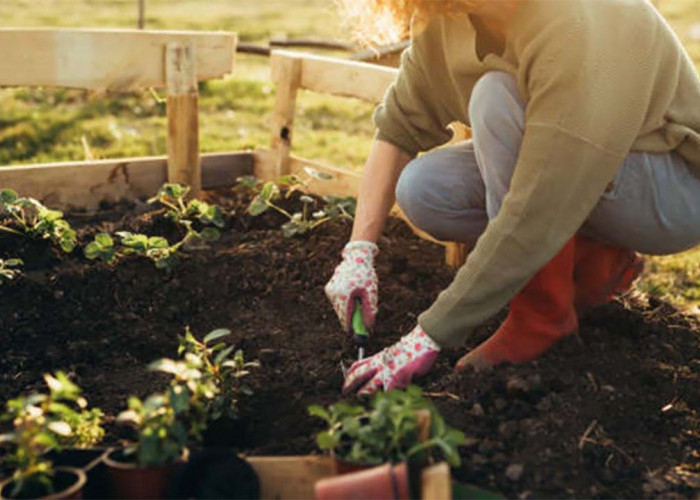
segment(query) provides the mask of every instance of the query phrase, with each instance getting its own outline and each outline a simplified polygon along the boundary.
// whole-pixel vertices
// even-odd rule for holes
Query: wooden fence
[[[255,150],[199,155],[198,135],[197,82],[223,76],[232,72],[237,40],[235,34],[216,32],[181,32],[87,29],[0,29],[0,86],[65,87],[106,91],[120,91],[151,87],[165,87],[167,92],[168,136],[168,155],[164,157],[131,158],[0,167],[0,186],[9,187],[56,207],[76,206],[94,208],[101,202],[152,195],[165,181],[189,184],[195,194],[202,189],[232,186],[241,175],[254,175],[264,180],[276,180],[282,175],[302,172],[306,165],[334,176],[330,181],[313,181],[310,190],[320,195],[356,196],[361,173],[294,156],[292,152],[297,93],[301,89],[342,97],[352,97],[375,103],[380,101],[398,73],[396,69],[366,63],[280,50],[271,52],[272,79],[277,86],[269,147],[260,147]],[[412,226],[420,236],[445,246],[448,265],[459,268],[466,256],[466,248],[460,243],[439,242]]]

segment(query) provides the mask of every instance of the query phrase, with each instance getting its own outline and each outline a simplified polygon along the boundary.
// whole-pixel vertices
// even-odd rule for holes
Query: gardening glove
[[[434,362],[441,348],[418,325],[407,335],[403,337],[395,344],[364,360],[355,362],[348,370],[343,388],[343,392],[353,391],[362,385],[357,394],[370,394],[380,389],[389,390],[396,388],[404,388],[410,383],[413,376],[425,374]]]
[[[363,322],[367,329],[373,328],[377,311],[378,297],[378,282],[377,275],[374,269],[374,259],[379,250],[375,243],[367,241],[352,241],[347,243],[342,252],[343,260],[336,268],[332,277],[324,289],[345,331],[350,331],[355,297],[361,299]]]

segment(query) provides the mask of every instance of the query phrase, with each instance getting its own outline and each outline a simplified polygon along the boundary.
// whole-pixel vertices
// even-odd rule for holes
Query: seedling
[[[76,233],[64,219],[61,211],[48,209],[36,199],[25,197],[19,197],[15,191],[10,189],[0,190],[0,215],[9,215],[9,225],[0,225],[0,231],[18,235],[24,235],[38,239],[49,239],[67,253],[72,252],[76,245],[77,241]]]
[[[41,496],[53,493],[52,477],[54,473],[52,463],[44,457],[50,450],[59,450],[66,446],[92,446],[102,439],[104,432],[100,425],[102,414],[98,409],[86,410],[87,402],[81,395],[81,389],[69,380],[64,373],[58,372],[54,375],[45,374],[44,378],[49,389],[49,394],[35,393],[25,397],[19,397],[9,401],[2,419],[12,422],[13,429],[10,433],[0,435],[0,443],[10,445],[11,451],[3,456],[3,461],[13,469],[13,487],[10,497],[29,496]]]
[[[326,204],[319,209],[316,209],[317,201],[306,193],[311,180],[329,180],[333,178],[331,175],[306,167],[305,171],[308,177],[302,178],[296,175],[283,176],[279,182],[279,186],[272,182],[267,182],[248,207],[248,213],[256,217],[271,208],[284,216],[289,220],[281,226],[284,236],[290,237],[307,233],[324,223],[330,220],[342,217],[351,219],[354,214],[355,202],[354,198],[344,198],[329,196],[323,198]],[[300,191],[304,193],[298,198],[302,205],[301,211],[291,213],[274,202],[281,197],[280,187],[286,189],[285,197],[289,198],[293,193]]]
[[[153,394],[143,401],[136,397],[130,397],[128,401],[128,410],[121,412],[117,417],[117,422],[131,426],[138,434],[137,441],[125,449],[125,455],[134,457],[139,466],[144,467],[158,466],[172,463],[180,458],[186,445],[188,434],[184,423],[177,418],[179,408],[172,405],[171,398],[164,394]]]
[[[189,186],[185,186],[178,184],[169,183],[163,185],[159,190],[155,196],[148,200],[149,203],[153,203],[158,202],[167,208],[166,216],[172,218],[175,222],[180,223],[183,221],[197,221],[203,225],[212,226],[219,228],[223,228],[225,224],[222,209],[218,206],[209,204],[203,201],[195,199],[185,201],[186,197],[190,190]]]
[[[174,245],[170,245],[165,238],[157,236],[149,236],[142,234],[136,234],[124,231],[115,233],[121,238],[121,243],[124,248],[121,253],[124,255],[138,255],[148,258],[154,262],[156,268],[160,269],[171,270],[177,262],[177,252],[184,242],[184,240]]]
[[[109,234],[103,233],[99,233],[95,237],[93,242],[88,243],[84,250],[85,257],[91,260],[98,259],[108,264],[111,264],[115,262],[117,258],[117,250],[115,247],[113,238]]]
[[[16,258],[1,260],[0,258],[0,285],[7,283],[13,280],[22,273],[19,267],[23,265],[23,260]]]
[[[188,433],[195,441],[200,441],[208,423],[223,416],[233,418],[237,417],[238,400],[241,394],[251,394],[251,390],[241,383],[241,378],[248,374],[247,368],[259,365],[255,362],[246,363],[240,350],[232,356],[233,347],[220,342],[212,346],[208,344],[230,334],[230,330],[222,329],[211,331],[202,341],[198,341],[187,327],[184,337],[180,337],[179,353],[181,360],[161,359],[151,364],[151,369],[163,372],[173,376],[166,394],[171,407],[187,427]]]
[[[411,386],[405,390],[395,390],[377,393],[373,396],[369,408],[363,405],[353,405],[342,402],[335,403],[327,409],[314,404],[308,408],[309,415],[324,419],[327,423],[329,428],[317,435],[317,443],[320,449],[332,451],[339,458],[350,462],[371,465],[389,462],[395,463],[412,458],[418,458],[422,460],[438,460],[443,458],[453,467],[458,467],[461,461],[456,447],[464,442],[465,437],[463,433],[447,426],[433,405],[423,398],[421,389],[416,386]],[[429,410],[431,417],[430,435],[427,440],[420,443],[417,410]]]

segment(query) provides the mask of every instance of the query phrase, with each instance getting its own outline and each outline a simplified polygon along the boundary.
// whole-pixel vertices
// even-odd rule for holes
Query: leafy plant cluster
[[[150,259],[158,269],[170,270],[178,263],[180,250],[191,250],[207,248],[206,243],[219,240],[221,228],[225,225],[222,208],[194,199],[185,201],[190,188],[179,184],[166,184],[161,187],[156,195],[149,199],[149,203],[158,203],[166,208],[165,216],[173,221],[185,230],[185,236],[179,241],[171,245],[166,238],[122,231],[116,232],[119,242],[115,244],[115,239],[107,233],[99,233],[84,249],[85,257],[91,260],[99,260],[108,264],[113,264],[120,258],[130,255],[136,255]]]
[[[265,183],[251,202],[246,212],[253,216],[258,216],[271,209],[285,216],[287,220],[281,227],[285,237],[291,237],[308,233],[328,221],[340,218],[352,219],[355,213],[356,199],[351,197],[326,196],[322,198],[323,204],[319,206],[319,202],[308,194],[310,181],[314,180],[325,181],[332,180],[333,176],[308,167],[304,167],[305,177],[294,175],[282,176],[277,184],[270,181]],[[281,207],[277,201],[283,197],[288,200],[296,191],[302,193],[299,199],[302,205],[300,211],[291,212]],[[257,189],[260,183],[255,178],[245,177],[238,180],[243,187],[253,190]]]
[[[117,417],[117,421],[131,425],[138,433],[138,440],[127,450],[127,454],[135,455],[138,463],[143,466],[159,465],[178,460],[189,439],[200,442],[209,422],[224,416],[236,418],[240,394],[251,394],[250,389],[241,382],[248,373],[248,368],[258,366],[258,362],[245,362],[242,350],[233,352],[233,347],[222,342],[211,344],[230,334],[230,330],[220,329],[211,332],[200,341],[196,339],[190,330],[186,329],[185,335],[181,337],[178,352],[181,359],[175,360],[164,358],[153,362],[149,368],[172,376],[167,389],[162,393],[155,394],[142,401],[135,397],[129,398],[128,409]]]
[[[422,390],[417,386],[410,386],[405,390],[394,390],[376,393],[371,400],[369,405],[354,405],[343,402],[336,403],[327,408],[312,404],[308,409],[309,414],[327,421],[328,428],[317,435],[317,445],[323,450],[332,451],[337,457],[350,462],[366,464],[379,464],[388,461],[394,463],[413,458],[424,460],[438,460],[443,458],[453,467],[458,467],[461,461],[456,447],[466,441],[463,433],[446,425],[443,418],[430,402],[422,397]],[[430,433],[426,440],[420,441],[420,430],[418,414],[420,410],[430,412]]]
[[[0,194],[0,231],[19,236],[42,240],[49,240],[64,252],[69,253],[73,251],[77,243],[77,237],[75,232],[67,221],[63,219],[63,212],[49,209],[35,199],[27,197],[20,197],[13,189],[1,189]],[[4,260],[0,259],[0,285],[16,278],[21,272],[19,268],[23,263],[21,259],[12,258]]]
[[[0,435],[0,443],[10,447],[10,451],[4,454],[3,461],[13,469],[13,488],[9,495],[16,497],[21,494],[40,496],[53,493],[52,478],[54,471],[51,463],[45,456],[50,450],[59,450],[68,446],[86,447],[94,445],[103,439],[104,432],[100,424],[104,414],[98,409],[87,409],[87,401],[81,395],[81,389],[71,381],[64,373],[59,371],[54,375],[46,374],[44,378],[49,389],[49,393],[34,393],[26,397],[22,396],[8,401],[3,420],[11,420],[13,431]]]

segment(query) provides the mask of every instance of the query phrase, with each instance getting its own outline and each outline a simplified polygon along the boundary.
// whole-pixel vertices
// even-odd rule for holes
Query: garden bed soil
[[[236,429],[223,426],[213,435],[218,442],[228,441],[251,455],[314,453],[314,434],[322,428],[322,421],[306,416],[309,404],[328,404],[338,399],[342,382],[339,361],[352,362],[357,350],[340,328],[322,290],[351,231],[349,221],[332,221],[303,237],[286,239],[278,228],[283,219],[273,212],[254,219],[247,215],[240,195],[229,191],[213,194],[215,200],[236,213],[227,217],[227,229],[210,250],[189,254],[171,274],[158,270],[148,261],[132,257],[113,267],[85,260],[80,249],[69,257],[54,254],[47,245],[4,235],[0,236],[0,258],[23,257],[27,272],[12,284],[0,286],[0,400],[41,388],[43,372],[65,369],[83,389],[91,404],[101,407],[109,417],[107,443],[115,443],[124,434],[112,421],[130,394],[144,396],[163,387],[164,379],[146,370],[146,365],[158,357],[175,357],[178,338],[188,324],[199,337],[216,328],[232,329],[229,341],[262,364],[247,379],[255,392],[242,408],[243,419]],[[461,451],[463,462],[454,477],[514,497],[698,497],[700,491],[700,332],[697,322],[661,302],[634,297],[605,306],[582,320],[580,335],[568,338],[536,363],[503,367],[488,373],[453,373],[451,368],[465,349],[446,350],[430,375],[418,380],[451,425],[465,431],[469,441]],[[445,266],[443,248],[417,239],[400,220],[391,220],[379,244],[380,311],[369,351],[375,352],[411,330],[418,316],[450,282],[454,273]],[[71,214],[68,218],[77,229],[82,247],[98,231],[132,230],[175,237],[175,227],[145,204],[112,206],[93,214]],[[474,346],[496,328],[504,312],[477,331],[469,345]]]

